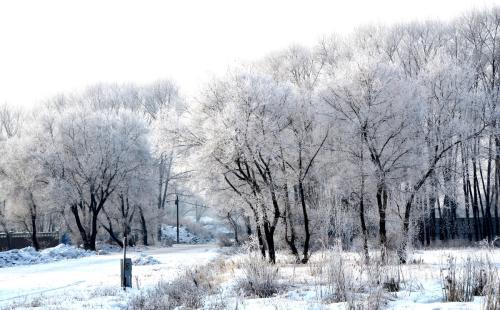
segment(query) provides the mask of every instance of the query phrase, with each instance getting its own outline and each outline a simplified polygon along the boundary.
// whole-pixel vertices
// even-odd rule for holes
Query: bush
[[[233,240],[225,234],[218,234],[216,240],[217,238],[217,243],[219,247],[231,247],[235,245]]]
[[[497,276],[497,272],[495,267],[487,257],[468,257],[460,264],[458,264],[455,257],[449,256],[447,260],[447,266],[441,270],[441,275],[443,286],[444,300],[450,302],[467,302],[472,301],[474,296],[482,296],[487,293],[485,289],[491,286]]]
[[[213,287],[211,274],[206,269],[203,271],[196,269],[185,271],[185,275],[178,278],[171,282],[160,281],[153,289],[147,290],[132,298],[128,304],[127,309],[134,310],[168,310],[175,309],[182,306],[188,309],[197,309],[203,307],[205,298],[209,293],[213,291]]]
[[[317,294],[321,301],[328,303],[332,303],[345,302],[347,309],[368,309],[372,310],[383,309],[387,303],[386,292],[398,292],[403,284],[403,277],[399,265],[386,265],[380,261],[372,260],[368,263],[366,263],[362,254],[358,261],[348,256],[351,254],[343,252],[342,247],[339,243],[330,250],[321,252],[319,259],[311,262],[311,275],[314,277]]]
[[[485,296],[483,302],[483,309],[486,310],[500,310],[500,282],[498,279],[498,275],[496,283],[491,283],[485,287],[484,293]]]
[[[237,281],[236,289],[240,291],[247,296],[257,296],[263,298],[272,296],[280,291],[282,287],[279,283],[277,279],[279,276],[279,268],[275,265],[273,265],[265,260],[258,252],[249,252],[242,262],[242,268],[244,276]]]

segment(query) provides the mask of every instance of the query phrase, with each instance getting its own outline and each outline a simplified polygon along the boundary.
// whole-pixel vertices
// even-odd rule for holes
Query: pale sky
[[[500,4],[500,0],[423,0],[415,1],[393,0],[375,1],[365,0],[323,1],[319,0],[301,1],[254,1],[221,0],[147,1],[102,0],[96,1],[56,0],[1,0],[0,5],[0,103],[6,102],[13,105],[30,106],[58,93],[76,91],[98,82],[128,82],[145,83],[164,78],[170,78],[176,81],[186,94],[196,94],[198,90],[211,76],[225,72],[229,66],[242,62],[254,60],[294,43],[312,45],[325,34],[349,32],[357,26],[369,23],[390,23],[429,18],[450,19],[471,9]]]

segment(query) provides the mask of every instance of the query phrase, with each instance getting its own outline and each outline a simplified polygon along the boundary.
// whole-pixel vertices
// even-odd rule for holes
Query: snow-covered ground
[[[119,309],[127,299],[119,289],[120,277],[120,264],[121,252],[107,255],[96,255],[75,259],[40,264],[8,267],[0,269],[0,307],[15,303],[25,304],[27,300],[34,306],[41,304],[55,305],[61,309]],[[218,255],[216,245],[177,245],[167,248],[156,248],[146,249],[141,252],[130,252],[128,256],[134,260],[144,254],[158,260],[160,264],[137,266],[133,266],[133,286],[142,288],[156,284],[160,279],[169,280],[175,278],[181,270],[189,266],[204,264]]]
[[[68,259],[72,259],[94,255],[95,253],[64,244],[61,244],[55,247],[42,250],[38,252],[34,248],[30,247],[0,252],[0,268],[5,267],[24,265],[28,265],[52,262]]]
[[[392,293],[384,291],[381,298],[383,302],[383,309],[426,309],[430,310],[439,309],[485,309],[483,303],[483,297],[477,296],[470,302],[444,302],[443,297],[443,281],[441,275],[447,264],[447,259],[451,256],[455,257],[457,262],[461,264],[469,258],[488,257],[497,269],[497,280],[500,273],[500,249],[462,248],[464,249],[418,250],[411,253],[410,257],[411,263],[404,265],[394,265],[400,271],[402,286],[400,291]],[[314,265],[319,261],[318,253],[312,255],[312,259],[308,266],[292,264],[289,256],[278,255],[278,259],[280,283],[285,287],[283,291],[270,298],[247,298],[236,300],[239,309],[255,310],[260,309],[264,310],[287,309],[297,310],[302,309],[349,309],[346,302],[333,303],[324,300],[321,294],[325,291],[325,287],[314,273]],[[343,253],[348,259],[349,269],[360,261],[358,253],[348,253]],[[361,277],[354,276],[354,282],[361,282]],[[357,293],[362,297],[358,300],[367,299],[366,294]],[[362,292],[371,289],[361,287]],[[363,309],[371,309],[365,305]],[[376,256],[379,253],[371,253]],[[236,260],[241,259],[235,256]]]
[[[273,296],[266,298],[245,295],[238,287],[238,281],[245,277],[244,266],[248,254],[229,254],[225,251],[225,255],[213,245],[177,245],[167,248],[149,248],[129,253],[129,257],[138,262],[133,268],[133,289],[123,293],[119,288],[119,261],[121,253],[98,255],[34,265],[8,267],[0,269],[0,309],[65,309],[123,309],[131,297],[152,287],[160,280],[169,281],[185,274],[181,271],[196,265],[205,265],[217,258],[216,262],[207,267],[200,268],[215,275],[218,295],[211,299],[223,298],[227,309],[307,309],[347,309],[347,302],[333,302],[325,298],[324,267],[320,272],[321,263],[336,256],[337,252],[314,253],[308,265],[295,264],[289,255],[280,253],[275,268],[279,269],[274,280],[280,283],[280,291]],[[469,303],[459,302],[448,303],[443,301],[442,279],[441,275],[449,257],[454,256],[460,263],[471,257],[488,256],[494,267],[500,270],[500,249],[463,248],[442,250],[418,250],[411,253],[410,258],[411,263],[404,265],[395,265],[391,272],[399,269],[402,284],[400,292],[390,293],[385,291],[381,293],[380,298],[383,302],[383,308],[396,309],[482,309],[482,297],[476,297]],[[378,267],[366,272],[360,265],[359,253],[341,252],[346,259],[344,268],[362,268],[364,280],[357,276],[352,279],[357,287],[355,294],[365,297],[370,288],[360,287],[358,282],[364,281],[371,271],[376,278],[392,267]],[[373,251],[372,258],[379,254]]]

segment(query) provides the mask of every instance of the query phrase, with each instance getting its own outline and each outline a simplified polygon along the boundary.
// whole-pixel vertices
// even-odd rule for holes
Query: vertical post
[[[127,238],[125,234],[124,233],[123,242],[123,252],[122,275],[122,286],[123,290],[126,290],[126,254]]]
[[[179,243],[179,202],[178,195],[176,195],[176,201],[175,199],[176,209],[176,227],[177,229],[176,234],[177,240],[176,240],[178,245]]]

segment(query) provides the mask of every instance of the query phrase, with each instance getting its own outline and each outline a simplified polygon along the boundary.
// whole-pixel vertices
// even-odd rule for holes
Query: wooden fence
[[[22,232],[10,232],[8,233],[0,233],[0,251],[23,248],[25,247],[32,246],[32,241],[30,233]],[[45,248],[53,247],[59,244],[59,232],[37,232],[37,238],[41,249]]]

